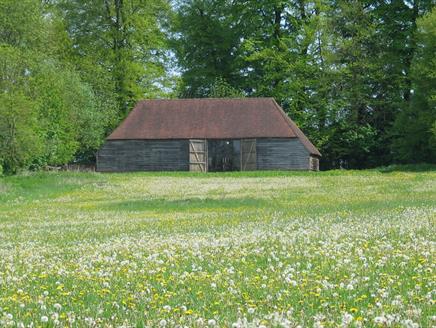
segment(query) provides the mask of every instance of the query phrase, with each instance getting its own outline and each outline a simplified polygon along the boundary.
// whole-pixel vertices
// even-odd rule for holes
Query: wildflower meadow
[[[40,173],[0,178],[0,327],[436,327],[435,289],[436,195],[436,172],[366,171],[225,173],[220,174],[158,173],[99,174],[95,173]]]

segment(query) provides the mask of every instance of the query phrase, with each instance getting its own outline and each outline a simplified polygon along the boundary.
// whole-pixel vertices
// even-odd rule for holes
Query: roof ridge
[[[272,100],[275,98],[271,97],[250,97],[230,98],[225,98],[214,97],[210,98],[168,98],[166,99],[162,98],[146,99],[142,99],[137,102],[157,101],[186,101],[199,100],[203,101],[210,100],[248,100],[252,101],[257,100]]]
[[[169,139],[218,138],[299,138],[307,150],[312,154],[320,155],[316,149],[283,111],[274,99],[270,97],[254,97],[252,98],[222,98],[146,99],[138,101],[136,105],[112,133],[108,136],[108,140],[139,139]]]

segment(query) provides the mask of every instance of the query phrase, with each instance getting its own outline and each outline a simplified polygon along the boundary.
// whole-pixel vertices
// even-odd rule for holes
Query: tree
[[[19,168],[28,166],[33,159],[41,154],[41,140],[36,132],[37,118],[35,113],[32,109],[34,105],[31,100],[19,91],[15,92],[8,91],[7,93],[0,93],[0,167],[3,167],[4,173],[16,173]]]
[[[176,14],[172,22],[172,28],[173,36],[172,45],[183,72],[178,94],[182,97],[204,97],[211,93],[210,87],[215,83],[216,79],[222,79],[234,87],[237,83],[238,73],[237,52],[243,35],[239,27],[238,18],[238,5],[225,0],[189,0],[178,3]]]
[[[223,79],[221,78],[217,78],[214,83],[210,86],[209,90],[208,97],[213,98],[243,98],[244,96],[243,92],[233,87]]]
[[[436,162],[436,84],[436,60],[434,55],[436,52],[436,11],[434,10],[417,21],[417,38],[416,51],[411,66],[411,81],[412,91],[410,105],[401,112],[396,119],[394,131],[396,138],[393,144],[393,149],[396,159],[401,162]]]
[[[98,111],[98,100],[89,85],[83,82],[79,75],[65,60],[62,50],[66,41],[65,34],[58,26],[59,22],[53,15],[47,15],[39,3],[32,1],[17,2],[6,0],[1,0],[0,5],[2,9],[0,16],[4,14],[3,9],[8,11],[0,22],[0,89],[2,98],[0,119],[1,139],[0,161],[7,172],[15,172],[21,168],[64,164],[86,153],[89,155],[97,149],[103,139],[106,127],[110,118],[106,113]]]
[[[240,2],[196,0],[178,1],[176,53],[182,68],[183,96],[203,96],[211,94],[210,87],[217,78],[221,78],[233,88],[240,89],[248,96],[267,96],[274,97],[320,149],[323,156],[321,163],[323,168],[338,167],[362,168],[388,164],[393,160],[392,145],[396,137],[392,129],[397,117],[411,103],[412,59],[417,50],[416,39],[416,21],[432,8],[432,0],[412,1],[386,1],[374,0],[360,1],[330,0],[316,1],[248,0]]]
[[[103,115],[106,113],[98,111],[97,100],[91,88],[81,80],[77,73],[64,68],[56,63],[45,63],[35,68],[32,74],[31,87],[31,93],[36,101],[36,109],[39,124],[38,132],[44,143],[44,153],[37,160],[39,164],[61,165],[73,161],[78,153],[84,154],[88,151],[94,152],[100,145],[103,139],[108,118]]]
[[[138,0],[100,0],[94,1],[76,0],[60,1],[58,6],[71,41],[71,60],[86,81],[102,94],[101,99],[111,99],[118,112],[119,117],[123,118],[138,99],[163,95],[162,90],[169,87],[171,82],[167,78],[167,68],[165,64],[168,56],[164,27],[166,18],[166,13],[169,7],[165,0],[142,1]]]

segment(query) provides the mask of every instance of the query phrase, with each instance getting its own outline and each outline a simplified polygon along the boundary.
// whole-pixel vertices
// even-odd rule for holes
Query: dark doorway
[[[239,171],[241,168],[241,162],[240,149],[241,145],[240,140],[234,140],[230,139],[226,140],[221,139],[217,140],[208,140],[208,171],[216,172],[231,171]]]

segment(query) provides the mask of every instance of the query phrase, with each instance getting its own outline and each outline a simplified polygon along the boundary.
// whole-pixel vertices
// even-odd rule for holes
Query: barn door
[[[190,139],[189,142],[189,163],[190,171],[197,172],[207,172],[207,143],[205,139]]]
[[[256,155],[256,139],[241,139],[241,171],[257,170]]]

